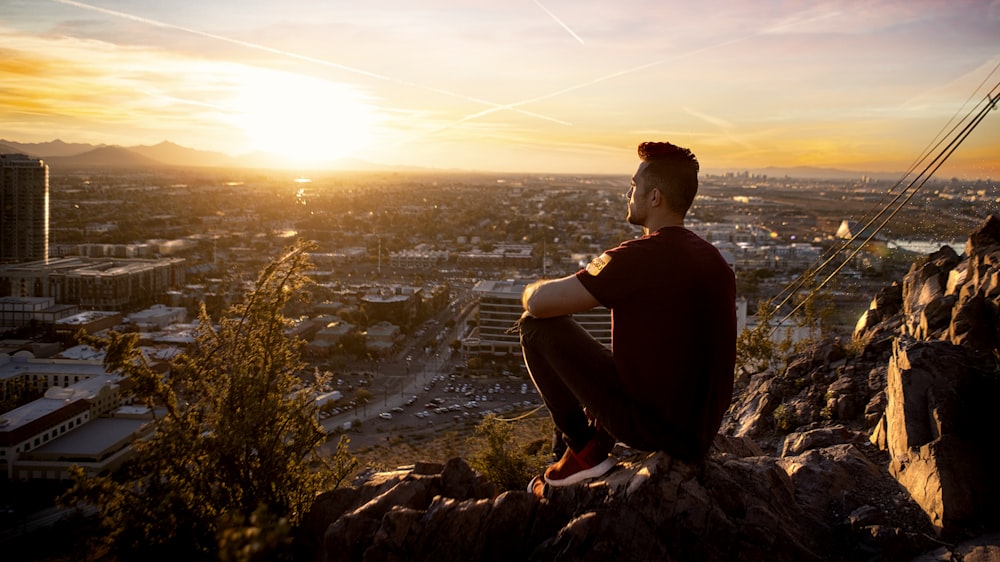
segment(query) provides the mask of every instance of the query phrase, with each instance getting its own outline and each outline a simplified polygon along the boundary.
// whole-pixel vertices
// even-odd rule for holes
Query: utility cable
[[[787,320],[805,305],[851,261],[888,223],[912,198],[968,137],[985,118],[989,111],[995,110],[1000,99],[1000,81],[985,97],[986,102],[978,112],[962,129],[909,184],[862,229],[850,239],[850,243],[854,242],[869,226],[881,217],[895,204],[895,208],[875,229],[871,230],[866,239],[830,274],[820,283],[811,289],[803,299],[771,329],[770,336]],[[896,204],[906,192],[910,193],[897,206]],[[788,295],[782,304],[786,303],[792,296]],[[803,278],[810,277],[804,274]],[[966,120],[967,116],[959,124]]]
[[[886,205],[885,201],[930,155],[934,151],[962,125],[975,108],[971,110],[948,130],[949,126],[975,97],[1000,67],[999,62],[976,88],[969,97],[928,144],[917,159],[909,166],[903,175],[865,214],[856,224],[863,225],[837,248],[827,252],[828,256],[824,262],[817,266],[822,257],[818,259],[808,268],[806,272],[779,292],[775,298],[785,295],[784,299],[774,307],[773,311],[779,310],[793,298],[807,281],[811,279],[830,264],[836,258],[853,245],[857,238],[869,228],[885,211],[888,205],[894,204],[906,191],[905,189]],[[871,215],[879,208],[883,209],[873,216]],[[989,93],[986,99],[990,99]]]

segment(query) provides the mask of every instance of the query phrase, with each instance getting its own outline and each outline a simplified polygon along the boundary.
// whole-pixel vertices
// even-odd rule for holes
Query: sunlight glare
[[[366,100],[364,94],[349,86],[320,79],[291,74],[254,70],[243,77],[241,91],[234,104],[236,124],[243,129],[254,150],[263,151],[292,164],[327,164],[354,154],[370,144],[376,120],[374,109]]]

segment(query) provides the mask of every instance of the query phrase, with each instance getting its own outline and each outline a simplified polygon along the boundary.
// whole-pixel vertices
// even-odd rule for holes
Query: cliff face
[[[457,458],[443,466],[419,465],[412,470],[380,474],[359,487],[336,490],[318,498],[308,519],[310,554],[317,560],[341,561],[674,560],[994,560],[1000,558],[1000,484],[996,478],[1000,420],[993,408],[1000,396],[997,362],[1000,338],[1000,222],[991,216],[969,239],[962,257],[947,247],[915,263],[904,279],[878,292],[857,328],[854,342],[825,341],[788,360],[787,368],[746,376],[707,461],[695,467],[662,455],[619,449],[619,466],[600,480],[550,491],[544,500],[520,491],[500,493]]]

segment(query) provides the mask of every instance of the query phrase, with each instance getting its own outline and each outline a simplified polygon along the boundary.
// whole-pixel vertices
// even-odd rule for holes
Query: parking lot
[[[518,384],[509,380],[501,381],[462,381],[450,376],[438,375],[424,389],[427,395],[434,395],[419,410],[410,412],[416,419],[425,419],[437,417],[450,417],[454,420],[471,417],[485,417],[490,414],[500,415],[512,412],[516,408],[529,408],[539,404],[536,388],[524,382]],[[401,407],[394,407],[391,412],[384,412],[379,416],[384,420],[393,419],[391,413],[406,414],[408,409]],[[415,406],[419,401],[419,396],[413,395],[405,402],[405,406]],[[438,384],[441,384],[440,392],[434,392]]]
[[[470,377],[453,373],[430,375],[418,385],[412,385],[403,393],[387,393],[374,399],[363,408],[349,410],[333,416],[324,424],[335,433],[349,423],[351,428],[347,431],[354,449],[363,448],[396,435],[416,433],[450,428],[463,424],[474,425],[491,413],[501,417],[514,416],[538,407],[542,403],[530,380],[512,375],[493,377]]]

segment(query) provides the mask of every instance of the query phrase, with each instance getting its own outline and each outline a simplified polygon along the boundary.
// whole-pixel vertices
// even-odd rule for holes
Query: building
[[[445,250],[434,250],[429,248],[428,245],[421,245],[414,249],[407,249],[399,251],[390,252],[390,266],[394,268],[405,269],[420,269],[433,270],[440,267],[448,262],[450,258],[450,253]]]
[[[49,210],[48,167],[40,160],[19,154],[0,154],[0,262],[17,263],[48,259]]]
[[[114,470],[130,452],[129,445],[148,430],[149,416],[126,416],[115,420],[116,414],[128,400],[127,381],[120,375],[107,373],[100,360],[37,359],[28,354],[0,355],[0,391],[5,395],[9,385],[25,384],[44,393],[43,397],[6,412],[0,413],[0,476],[18,479],[66,479],[70,465],[81,465],[90,474],[99,474]]]
[[[100,310],[123,311],[156,304],[169,289],[183,286],[184,271],[182,258],[144,259],[132,259],[67,257],[42,261],[37,261],[0,267],[0,296],[6,295],[18,297],[53,297],[57,303],[75,305],[85,310]]]
[[[0,332],[11,329],[29,326],[34,327],[51,325],[59,321],[79,313],[78,307],[72,305],[56,304],[55,299],[50,297],[0,297]]]
[[[169,307],[158,304],[146,309],[130,314],[124,319],[125,323],[137,327],[142,331],[162,330],[168,326],[175,324],[181,324],[187,322],[187,309],[182,307]]]
[[[93,335],[120,325],[122,321],[121,313],[113,311],[85,311],[56,321],[52,326],[52,333],[54,337],[65,343],[73,343],[77,334],[82,331],[89,335]]]
[[[337,320],[331,320],[316,332],[312,340],[306,345],[305,350],[307,354],[318,356],[325,356],[336,350],[342,339],[357,331],[357,327],[350,323]]]
[[[520,355],[521,351],[518,332],[508,333],[509,328],[513,327],[522,314],[521,295],[527,283],[526,281],[490,281],[480,281],[473,289],[479,299],[479,316],[478,337],[474,336],[466,339],[463,344],[466,351],[472,353],[496,355]],[[611,324],[610,311],[602,306],[589,311],[573,314],[574,319],[597,340],[610,348],[611,340]]]
[[[461,267],[487,270],[532,268],[536,265],[536,260],[533,254],[532,246],[517,244],[502,244],[487,253],[477,250],[459,253],[457,257],[457,265]]]
[[[364,334],[366,349],[377,354],[382,354],[390,352],[394,347],[401,334],[401,329],[397,326],[385,321],[381,321],[369,327]]]
[[[419,311],[419,305],[422,298],[422,288],[404,286],[372,287],[360,300],[369,321],[374,322],[385,321],[408,329],[416,323]]]

